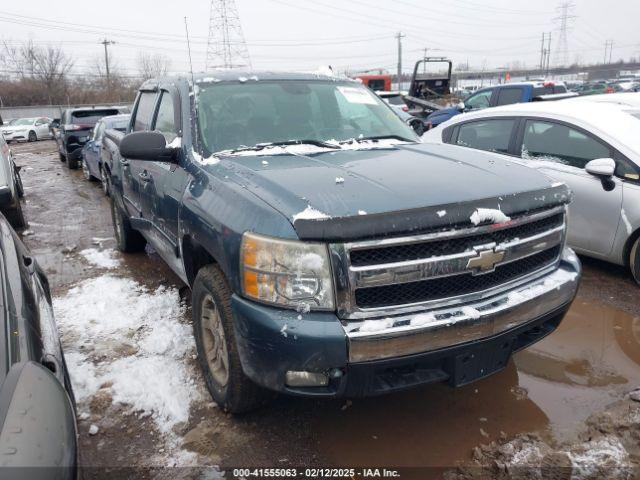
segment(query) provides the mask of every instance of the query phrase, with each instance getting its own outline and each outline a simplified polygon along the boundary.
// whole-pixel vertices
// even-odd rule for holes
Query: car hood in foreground
[[[454,224],[469,223],[471,214],[478,208],[498,209],[509,215],[569,201],[569,192],[565,185],[555,184],[543,174],[498,155],[449,145],[408,144],[386,149],[339,151],[305,155],[294,155],[225,157],[217,164],[206,167],[213,173],[222,174],[242,185],[288,218],[301,238],[316,238],[326,240],[401,233]]]

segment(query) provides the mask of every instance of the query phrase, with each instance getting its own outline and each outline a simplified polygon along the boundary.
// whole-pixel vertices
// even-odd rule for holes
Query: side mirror
[[[616,165],[614,160],[610,158],[601,158],[592,160],[585,165],[585,170],[592,175],[599,177],[605,177],[605,178],[613,176],[615,171]]]
[[[167,162],[174,163],[179,149],[168,147],[164,135],[158,132],[150,131],[128,133],[124,136],[120,144],[120,154],[123,158],[141,160]]]
[[[464,102],[462,101],[455,106],[461,112],[465,111],[466,107]]]

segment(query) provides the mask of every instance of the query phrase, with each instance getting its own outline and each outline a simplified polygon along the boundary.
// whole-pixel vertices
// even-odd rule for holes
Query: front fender
[[[14,364],[9,372],[0,391],[0,449],[3,453],[0,463],[0,476],[4,479],[74,479],[76,475],[77,449],[76,435],[77,431],[73,406],[67,392],[49,370],[34,362]]]
[[[239,259],[240,248],[243,232],[250,231],[281,238],[298,239],[290,223],[285,217],[247,189],[225,177],[224,167],[217,167],[221,171],[216,175],[200,170],[193,173],[191,180],[184,193],[179,223],[179,236],[181,243],[187,238],[203,248],[212,256],[224,273],[233,290],[240,291]]]

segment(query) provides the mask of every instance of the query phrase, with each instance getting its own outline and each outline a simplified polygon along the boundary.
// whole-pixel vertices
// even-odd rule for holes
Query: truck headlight
[[[267,303],[296,309],[304,311],[310,309],[331,310],[335,308],[332,277],[327,246],[323,244],[278,239],[247,232],[243,236],[241,255],[242,289],[245,296]]]

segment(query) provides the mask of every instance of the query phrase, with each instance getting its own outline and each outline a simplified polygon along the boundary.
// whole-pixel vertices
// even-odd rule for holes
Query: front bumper
[[[3,132],[2,134],[6,142],[7,141],[26,141],[28,138],[28,132],[26,131],[19,131],[21,132],[7,133]]]
[[[559,324],[575,297],[581,273],[580,263],[574,253],[567,249],[564,253],[559,268],[526,284],[475,303],[403,316],[368,321],[367,328],[361,329],[363,322],[342,322],[332,313],[312,312],[301,316],[296,312],[267,307],[234,296],[232,302],[236,323],[236,335],[243,371],[255,382],[272,390],[307,396],[361,396],[378,394],[428,383],[446,381],[455,386],[466,384],[489,375],[505,367],[512,353],[528,346],[552,332]],[[329,379],[328,385],[323,387],[294,388],[286,385],[286,371],[325,373]]]

